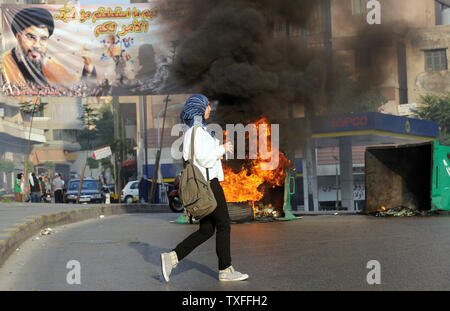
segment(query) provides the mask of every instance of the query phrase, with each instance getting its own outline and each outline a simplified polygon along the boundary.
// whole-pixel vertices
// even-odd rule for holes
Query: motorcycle
[[[183,212],[184,208],[181,201],[179,194],[179,192],[180,174],[178,174],[175,178],[174,184],[174,188],[168,195],[169,202],[169,206],[172,211],[176,213],[180,213]]]
[[[47,203],[52,203],[52,197],[50,192],[46,192],[46,193],[42,195],[42,202]]]

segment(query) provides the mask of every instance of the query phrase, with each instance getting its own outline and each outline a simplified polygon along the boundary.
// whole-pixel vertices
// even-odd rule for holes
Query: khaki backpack
[[[208,215],[214,211],[217,205],[217,203],[211,188],[209,180],[205,179],[199,168],[194,165],[194,143],[195,133],[198,127],[199,126],[195,126],[192,131],[191,137],[190,154],[189,159],[182,172],[179,187],[181,201],[188,213],[198,220]],[[209,179],[209,172],[206,168],[208,179]]]

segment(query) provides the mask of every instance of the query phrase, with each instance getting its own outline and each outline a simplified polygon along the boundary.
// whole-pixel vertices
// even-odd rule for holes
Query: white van
[[[137,180],[133,181],[129,181],[123,189],[121,193],[121,202],[130,203],[131,203],[139,201],[139,182],[140,181]]]

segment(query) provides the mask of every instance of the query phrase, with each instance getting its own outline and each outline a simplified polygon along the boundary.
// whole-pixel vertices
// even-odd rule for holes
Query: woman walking
[[[216,230],[216,253],[218,257],[219,281],[240,281],[248,278],[248,274],[243,274],[235,270],[231,264],[230,243],[230,220],[227,206],[223,190],[219,182],[223,181],[224,177],[221,163],[221,159],[226,152],[233,152],[233,145],[229,142],[223,145],[219,145],[219,141],[206,131],[206,120],[210,117],[211,107],[208,98],[200,94],[195,94],[187,99],[180,117],[183,124],[187,125],[188,129],[185,132],[183,146],[183,157],[186,162],[189,158],[190,144],[192,131],[195,126],[199,126],[195,132],[194,151],[194,165],[198,167],[206,180],[209,177],[211,188],[217,202],[217,207],[212,213],[204,217],[200,221],[199,230],[189,236],[176,246],[176,248],[169,253],[161,253],[161,265],[162,273],[166,282],[169,282],[169,277],[172,269],[176,267],[177,263],[184,258],[197,247],[214,235]]]

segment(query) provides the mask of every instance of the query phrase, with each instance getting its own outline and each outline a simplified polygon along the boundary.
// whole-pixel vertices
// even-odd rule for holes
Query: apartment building
[[[369,75],[370,84],[366,88],[377,90],[388,100],[378,111],[383,113],[398,116],[411,116],[411,107],[417,107],[421,96],[429,93],[438,94],[445,94],[450,90],[448,76],[448,51],[450,36],[450,1],[442,0],[413,0],[409,1],[381,0],[377,1],[380,5],[380,24],[369,24],[368,15],[373,9],[367,8],[368,0],[320,0],[319,4],[311,14],[307,26],[303,28],[281,21],[275,23],[275,36],[283,35],[302,42],[305,47],[322,48],[327,50],[335,63],[344,64],[356,80],[363,74]],[[366,144],[362,142],[347,146],[346,154],[352,164],[350,176],[342,176],[342,160],[339,153],[340,139],[335,137],[335,146],[323,146],[323,139],[317,139],[325,135],[316,134],[314,151],[317,162],[317,200],[320,205],[335,205],[336,198],[341,201],[341,191],[336,195],[336,188],[342,188],[342,179],[346,179],[353,193],[349,204],[359,203],[358,209],[364,206],[364,157],[365,145],[381,143],[395,143],[395,134],[392,139],[372,140],[367,137]],[[302,206],[303,194],[298,186],[297,197],[301,198],[297,203]],[[302,183],[303,174],[299,172],[297,182]],[[303,151],[298,151],[296,156],[303,158]],[[300,118],[304,116],[301,110]]]
[[[14,176],[18,173],[24,171],[24,167],[26,156],[35,145],[46,142],[45,134],[43,130],[31,125],[30,115],[23,113],[20,109],[20,101],[7,99],[0,96],[0,162],[6,162],[13,163],[14,170],[6,172],[0,172],[0,188],[5,188],[6,191],[12,191],[13,187]]]

